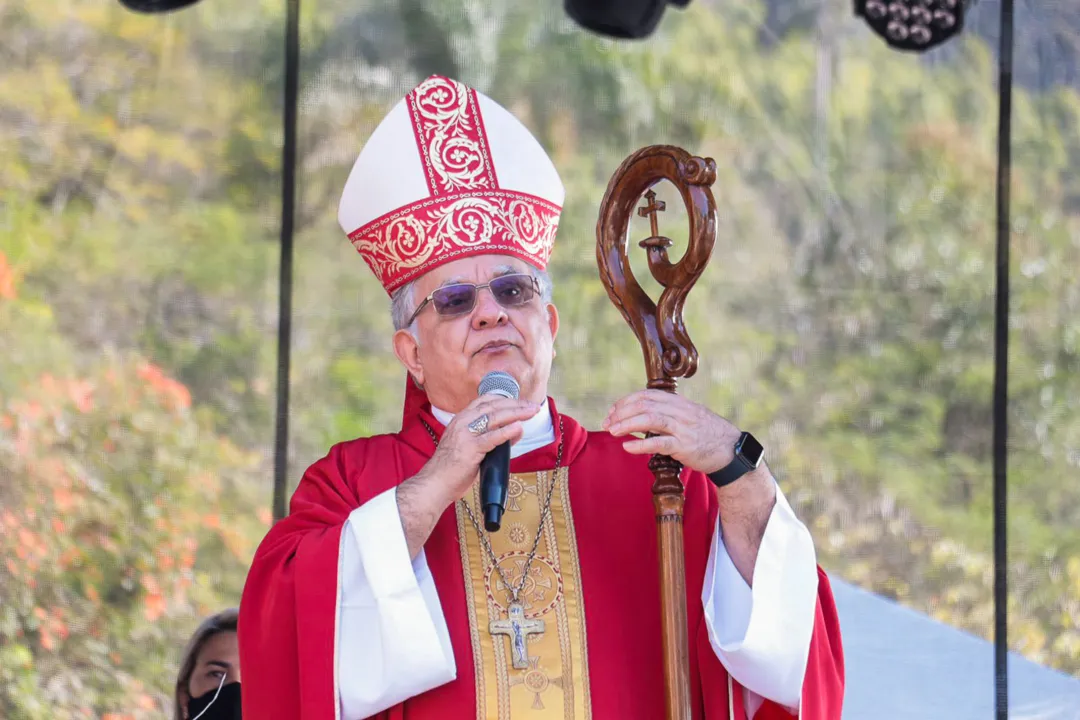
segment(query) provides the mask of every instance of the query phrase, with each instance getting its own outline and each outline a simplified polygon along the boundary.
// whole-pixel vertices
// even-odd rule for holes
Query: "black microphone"
[[[510,454],[511,446],[508,440],[487,453],[480,465],[480,496],[485,527],[490,533],[499,531],[508,493]],[[520,390],[517,382],[510,374],[500,371],[493,371],[484,376],[479,385],[478,395],[494,394],[517,400]]]

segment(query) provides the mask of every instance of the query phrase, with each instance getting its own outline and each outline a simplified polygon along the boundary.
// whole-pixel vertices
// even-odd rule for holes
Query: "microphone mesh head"
[[[520,389],[517,382],[512,376],[505,372],[501,371],[493,371],[484,376],[479,385],[478,395],[494,394],[513,399],[518,399]]]

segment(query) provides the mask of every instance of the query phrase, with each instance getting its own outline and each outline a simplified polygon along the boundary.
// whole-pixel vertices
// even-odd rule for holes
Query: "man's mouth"
[[[506,341],[492,341],[484,344],[476,353],[477,354],[488,352],[500,352],[514,347],[513,343]]]

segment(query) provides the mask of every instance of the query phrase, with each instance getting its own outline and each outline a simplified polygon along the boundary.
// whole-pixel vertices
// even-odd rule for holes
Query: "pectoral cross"
[[[505,635],[511,639],[512,664],[515,669],[529,669],[529,660],[527,646],[528,635],[542,633],[544,632],[544,621],[525,618],[523,607],[517,603],[511,603],[507,612],[508,616],[506,620],[493,621],[489,622],[489,633],[494,636]]]

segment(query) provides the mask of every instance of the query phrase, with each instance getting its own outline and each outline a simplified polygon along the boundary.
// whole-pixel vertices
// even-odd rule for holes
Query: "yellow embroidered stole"
[[[486,534],[501,570],[513,588],[518,586],[540,524],[542,506],[551,490],[551,507],[519,597],[527,628],[534,628],[542,620],[544,630],[525,635],[526,669],[513,668],[510,634],[491,634],[492,621],[506,628],[510,596],[481,541],[476,528],[459,504],[455,505],[466,591],[475,671],[478,720],[586,720],[591,717],[585,623],[577,547],[567,485],[568,469],[560,469],[556,486],[551,488],[552,472],[511,475],[507,504],[500,531]],[[477,520],[482,523],[478,483],[467,498]]]

